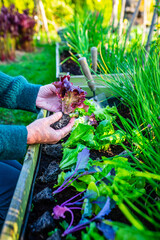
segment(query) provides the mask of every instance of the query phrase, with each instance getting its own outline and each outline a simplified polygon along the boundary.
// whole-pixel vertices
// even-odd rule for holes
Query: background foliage
[[[55,45],[42,45],[44,46],[39,46],[39,48],[36,52],[32,53],[23,53],[18,55],[20,56],[17,56],[17,62],[14,62],[10,64],[0,64],[0,71],[12,76],[16,76],[21,75],[25,77],[30,83],[44,85],[49,83],[55,80]],[[26,125],[36,119],[37,115],[37,114],[32,113],[21,110],[16,110],[6,109],[0,108],[0,117],[1,115],[0,123],[3,124],[11,124]]]
[[[64,25],[64,19],[66,23],[67,22],[73,20],[74,12],[80,13],[81,17],[85,16],[84,15],[84,9],[91,10],[103,11],[105,20],[104,23],[107,24],[110,19],[112,10],[112,0],[103,1],[101,0],[100,1],[96,0],[78,0],[80,1],[72,0],[43,0],[44,7],[46,12],[47,19],[56,22],[57,25],[60,26]],[[21,13],[24,9],[29,8],[31,14],[33,12],[34,6],[34,1],[22,0],[17,1],[15,0],[5,0],[1,1],[0,6],[1,6],[4,1],[4,5],[8,7],[11,3],[15,4],[16,7]],[[119,1],[119,12],[120,14],[121,5],[121,1]],[[49,27],[53,28],[53,24]]]

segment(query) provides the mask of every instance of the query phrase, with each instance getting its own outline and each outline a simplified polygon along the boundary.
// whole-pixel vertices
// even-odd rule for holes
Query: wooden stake
[[[97,72],[97,48],[96,47],[92,47],[91,50],[92,64],[92,68],[94,72]]]
[[[145,48],[147,53],[148,51],[149,53],[150,47],[150,43],[152,39],[154,28],[155,30],[155,26],[158,14],[157,11],[156,7],[155,6],[154,11],[151,24],[148,36],[147,42]],[[158,0],[156,2],[158,7]],[[146,56],[147,58],[147,54],[146,52]]]
[[[146,32],[147,16],[147,0],[144,0],[144,10],[143,15],[144,13],[143,18],[143,27],[142,40],[142,46],[144,44]]]
[[[112,12],[111,16],[110,23],[113,27],[114,28],[116,28],[118,24],[118,8],[119,0],[112,0]]]
[[[129,27],[127,32],[125,41],[124,46],[124,50],[125,48],[125,47],[128,41],[131,30],[132,27],[137,16],[140,5],[142,0],[139,0],[137,4],[136,8],[131,20]]]
[[[49,34],[48,25],[46,16],[45,11],[43,4],[41,0],[39,0],[39,6],[41,13],[44,26],[44,28],[46,32],[49,44],[51,42]]]
[[[120,16],[119,27],[119,38],[121,39],[122,32],[123,28],[123,22],[125,10],[126,0],[122,0],[121,14]]]

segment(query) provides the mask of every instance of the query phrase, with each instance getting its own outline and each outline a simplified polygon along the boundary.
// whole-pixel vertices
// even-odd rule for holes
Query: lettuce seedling
[[[85,105],[83,103],[87,94],[87,92],[82,90],[81,88],[73,85],[74,84],[70,82],[70,77],[68,74],[66,77],[66,75],[62,77],[61,76],[61,80],[56,82],[53,82],[53,85],[56,87],[57,93],[58,98],[60,98],[62,103],[62,112],[66,114],[73,113],[76,108],[81,108]]]
[[[74,171],[63,183],[58,189],[53,192],[53,194],[56,194],[62,191],[74,181],[84,174],[86,173],[83,173],[80,175],[76,177],[75,177],[78,171],[82,169],[85,169],[87,165],[89,159],[89,155],[90,155],[89,151],[86,146],[86,148],[85,148],[78,154],[76,167]],[[71,183],[70,181],[71,179]]]
[[[71,225],[72,226],[74,219],[74,215],[72,211],[72,210],[79,209],[77,210],[82,210],[82,208],[80,207],[72,207],[72,205],[81,204],[81,206],[85,197],[81,197],[83,198],[77,200],[73,202],[71,201],[77,198],[79,196],[84,193],[84,192],[85,191],[81,192],[74,196],[69,199],[61,204],[62,205],[57,205],[53,208],[53,212],[52,214],[54,218],[54,219],[65,218],[65,215],[63,215],[67,212],[70,212],[71,216],[71,221],[67,229],[66,230],[70,229]],[[70,206],[71,204],[71,208]]]
[[[65,218],[65,215],[63,215],[67,212],[70,212],[71,216],[71,221],[68,227],[64,232],[62,236],[65,236],[76,231],[83,229],[92,222],[94,221],[98,221],[100,223],[104,218],[104,217],[110,213],[113,206],[111,206],[111,200],[108,196],[104,205],[100,211],[97,216],[95,216],[91,219],[86,219],[82,222],[77,225],[78,226],[72,227],[72,226],[74,219],[74,215],[72,210],[78,209],[76,210],[82,210],[82,207],[78,207],[83,203],[84,199],[88,198],[91,195],[85,195],[79,199],[75,201],[76,198],[83,194],[86,190],[84,190],[84,191],[77,194],[61,204],[62,205],[57,205],[53,208],[53,212],[52,214],[55,220],[56,219]],[[78,205],[79,206],[75,206],[73,208],[73,205]],[[74,200],[73,202],[71,201]]]
[[[104,217],[109,215],[109,214],[111,211],[113,207],[111,205],[111,200],[108,196],[107,199],[103,207],[98,214],[98,215],[88,220],[86,218],[84,222],[80,223],[74,227],[72,228],[67,228],[64,232],[62,236],[65,236],[69,234],[83,229],[87,227],[86,226],[90,224],[91,222],[96,221],[100,222],[103,221]]]

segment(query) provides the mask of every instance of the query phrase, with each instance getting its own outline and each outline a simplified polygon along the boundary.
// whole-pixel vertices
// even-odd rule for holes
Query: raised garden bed
[[[68,136],[66,138],[55,145],[43,145],[39,150],[39,146],[30,147],[27,153],[23,167],[11,205],[5,223],[2,234],[2,239],[15,239],[36,240],[46,239],[50,240],[55,239],[67,239],[67,235],[63,237],[62,236],[64,229],[63,219],[58,220],[54,219],[52,215],[53,209],[56,205],[60,205],[72,197],[79,193],[73,186],[69,187],[53,196],[54,187],[57,183],[58,175],[61,171],[59,164],[63,157],[62,153],[63,151],[63,143],[67,142]],[[124,157],[123,148],[119,145],[115,144],[111,144],[107,150],[101,150],[101,151],[92,149],[90,152],[90,159],[99,161],[103,156],[107,158],[113,157],[119,155]],[[124,216],[117,206],[108,214],[107,219],[129,224],[128,220]],[[88,97],[92,96],[92,92],[88,90],[87,84],[83,75],[79,75],[77,76],[71,76],[71,82],[80,87],[88,92]],[[96,93],[98,94],[104,92],[106,97],[112,97],[114,93],[111,93],[104,83],[99,81],[100,76],[93,76],[96,83]],[[129,109],[122,105],[119,105],[118,110],[121,115],[127,118],[131,118]],[[73,226],[76,226],[82,217],[80,209],[73,209],[74,217]],[[64,74],[59,72],[59,56],[57,55],[57,79]],[[69,224],[71,220],[71,215],[67,211],[65,214],[65,221]],[[81,240],[81,231],[77,231],[73,234],[76,240]],[[111,75],[104,75],[103,78],[111,80],[113,76]],[[27,168],[27,175],[25,164],[29,161],[29,165]],[[114,169],[112,169],[110,174],[114,176]],[[83,197],[83,193],[77,197],[79,198]],[[25,176],[27,176],[28,181],[25,181]],[[124,144],[129,145],[126,141]],[[58,45],[57,47],[57,53],[58,55]],[[118,73],[116,78],[119,78]],[[59,229],[56,231],[53,229]],[[115,126],[113,127],[117,130]]]
[[[47,239],[48,233],[54,229],[60,229],[52,235],[51,239],[61,239],[61,236],[64,230],[59,220],[54,220],[51,216],[53,209],[57,204],[61,204],[78,193],[73,187],[66,188],[63,192],[58,194],[55,196],[52,195],[54,185],[57,185],[58,175],[61,171],[59,167],[59,164],[63,157],[63,147],[60,141],[55,145],[45,145],[42,147],[42,151],[39,171],[37,177],[35,188],[34,187],[33,207],[29,217],[27,229],[24,239],[28,240],[37,239]],[[120,146],[116,145],[111,145],[107,151],[103,151],[93,150],[90,151],[90,158],[94,160],[95,159],[101,159],[102,156],[113,157],[122,153],[124,149]],[[127,219],[123,215],[117,207],[109,216],[116,221],[120,220],[121,222],[128,223]],[[69,72],[71,75],[71,81],[78,86],[79,84],[79,79],[81,79],[86,89],[88,90],[85,79],[83,75],[78,75],[76,79],[73,74],[72,69],[68,68]],[[81,218],[81,214],[79,210],[74,210],[74,219],[73,225],[77,225]],[[130,113],[128,109],[124,106],[120,106],[119,110],[124,117],[130,117]],[[81,233],[76,231],[75,236],[77,239],[81,239]],[[67,222],[69,223],[71,219],[70,213],[66,213]],[[58,77],[64,75],[64,73],[60,73]],[[65,138],[64,142],[67,140]]]

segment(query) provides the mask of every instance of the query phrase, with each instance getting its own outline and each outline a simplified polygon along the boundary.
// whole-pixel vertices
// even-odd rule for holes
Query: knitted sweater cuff
[[[20,109],[29,111],[34,112],[38,112],[39,110],[36,106],[36,100],[38,93],[39,89],[41,85],[30,84],[23,76],[11,77],[1,72],[0,73],[0,107],[2,107],[14,109]]]
[[[42,85],[36,85],[27,83],[25,84],[24,84],[23,88],[17,97],[17,108],[20,109],[38,113],[39,111],[39,110],[36,106],[36,100],[39,90],[41,86]]]
[[[4,125],[0,125],[0,160],[17,160],[23,158],[26,152],[27,146],[27,130],[25,126],[20,126]]]

